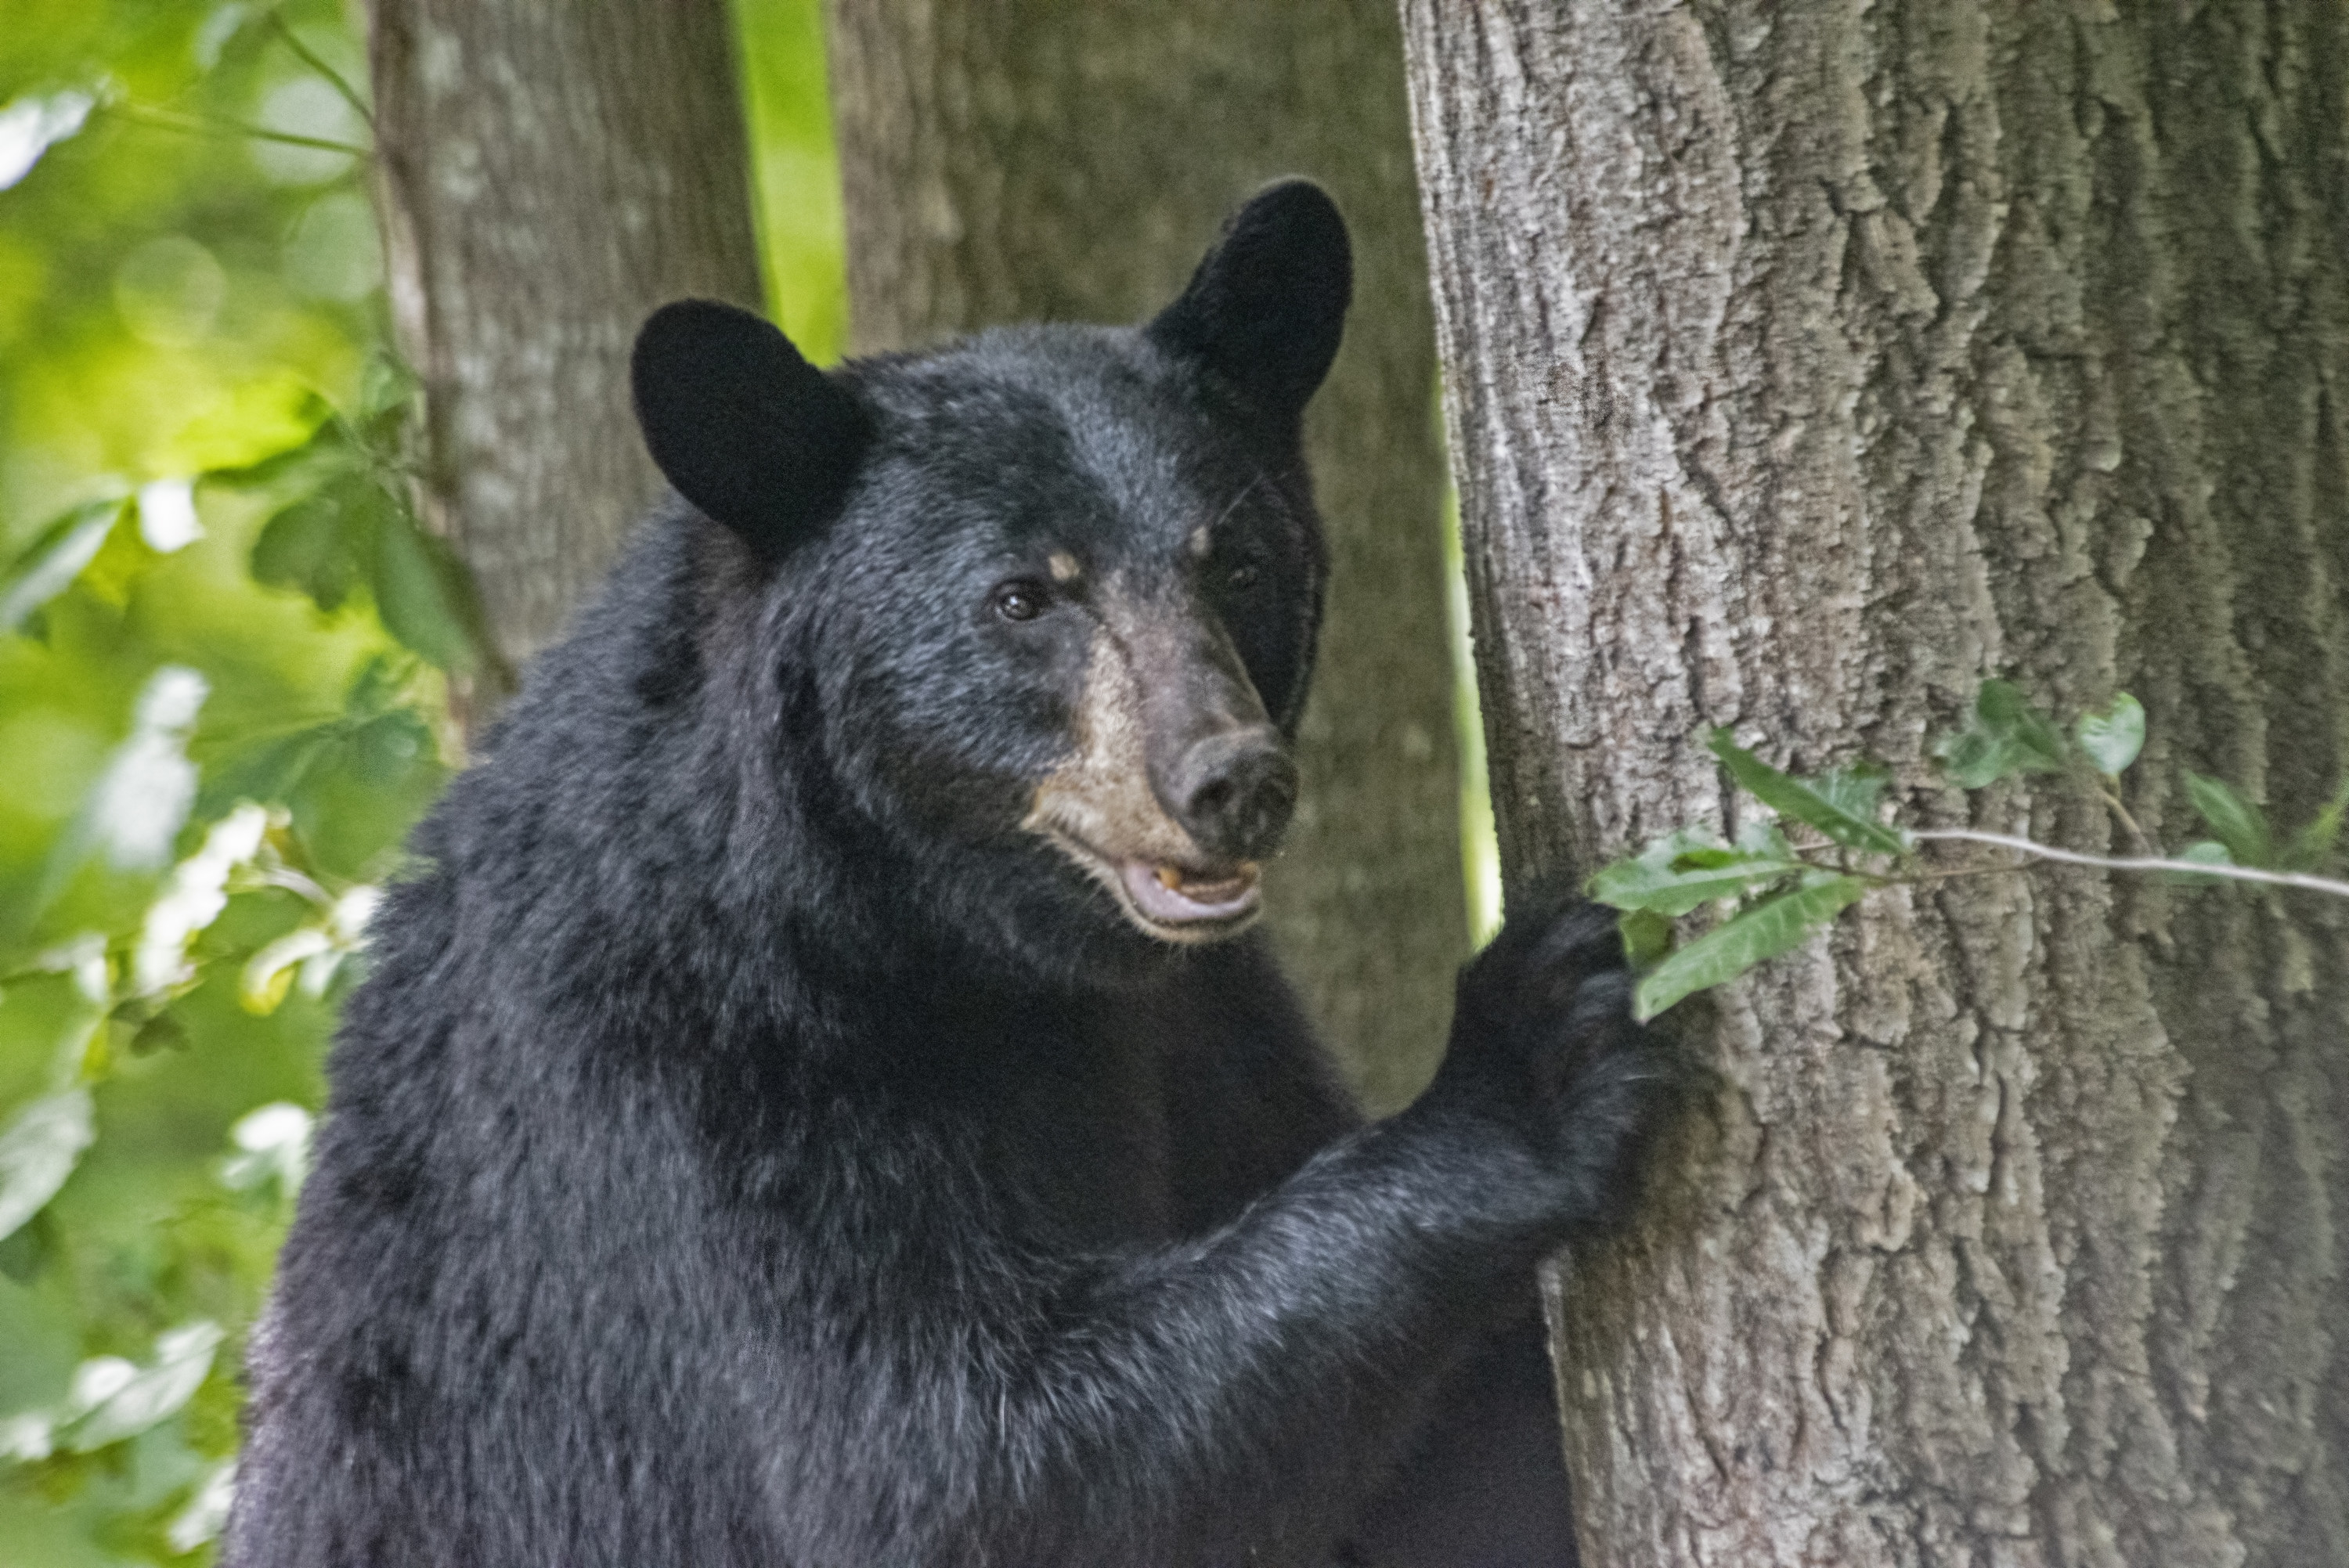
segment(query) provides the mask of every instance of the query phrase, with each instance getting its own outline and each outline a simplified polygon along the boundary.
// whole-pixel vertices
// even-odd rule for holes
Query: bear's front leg
[[[1450,1055],[1425,1097],[1401,1116],[1341,1138],[1228,1224],[1195,1241],[1106,1265],[1056,1299],[1048,1316],[1064,1326],[1001,1394],[1009,1450],[1028,1460],[995,1551],[1020,1563],[1319,1563],[1360,1522],[1369,1549],[1402,1552],[1439,1526],[1441,1514],[1371,1506],[1381,1485],[1416,1459],[1413,1439],[1477,1444],[1476,1423],[1497,1421],[1493,1441],[1547,1472],[1513,1481],[1527,1508],[1511,1525],[1516,1543],[1551,1554],[1508,1557],[1516,1564],[1572,1561],[1557,1429],[1539,1342],[1525,1319],[1536,1262],[1563,1239],[1625,1207],[1634,1157],[1664,1075],[1629,1011],[1630,988],[1611,917],[1592,907],[1527,899],[1528,911],[1464,973]],[[1519,1324],[1484,1356],[1489,1336]]]

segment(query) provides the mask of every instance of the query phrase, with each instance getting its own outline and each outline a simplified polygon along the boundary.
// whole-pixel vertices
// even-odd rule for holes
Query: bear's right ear
[[[736,531],[770,560],[781,560],[799,540],[833,513],[854,480],[872,435],[871,419],[849,392],[806,361],[778,327],[749,311],[711,300],[684,300],[663,306],[648,319],[636,339],[630,369],[635,408],[647,447],[657,467],[682,496],[710,518]]]
[[[1183,294],[1146,325],[1144,334],[1164,350],[1206,366],[1275,419],[1293,423],[1325,377],[1338,350],[1351,292],[1350,250],[1345,223],[1330,198],[1311,181],[1293,178],[1267,186],[1232,215],[1221,238],[1202,261]]]

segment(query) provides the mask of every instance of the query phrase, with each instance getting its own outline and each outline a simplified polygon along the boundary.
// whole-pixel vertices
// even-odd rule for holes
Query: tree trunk
[[[370,46],[382,207],[398,337],[427,391],[425,519],[473,573],[492,644],[491,670],[460,696],[475,731],[526,658],[558,635],[574,604],[607,570],[626,532],[659,490],[629,409],[626,364],[636,328],[655,305],[685,294],[759,304],[760,283],[728,11],[723,0],[592,1],[545,6],[512,0],[372,0]]]
[[[1912,820],[1964,821],[1923,755],[1993,672],[2065,715],[2134,691],[2152,714],[2130,806],[2173,849],[2199,833],[2182,790],[2187,768],[2244,783],[2286,823],[2313,817],[2349,754],[2349,14],[2333,5],[1891,4],[1402,5],[1505,870],[1590,866],[1668,827],[1737,816],[1700,738],[1715,723],[1807,769],[1865,753],[1891,760]],[[2349,1368],[2340,1229],[2349,1199],[2349,919],[2316,895],[2251,896],[2057,870],[1877,893],[1824,941],[1683,1010],[1674,1032],[1710,1068],[1634,1234],[1578,1252],[1548,1293],[1586,1562],[1601,1565],[2335,1564],[2349,1561]],[[2046,784],[1995,793],[1973,822],[2080,848],[2127,851],[2099,806]]]
[[[1135,321],[1174,297],[1228,211],[1268,178],[1302,172],[1325,183],[1346,211],[1356,247],[1356,302],[1334,374],[1308,414],[1308,441],[1331,550],[1329,614],[1300,748],[1307,791],[1269,891],[1275,936],[1326,1034],[1350,1057],[1368,1101],[1384,1109],[1407,1100],[1433,1069],[1467,937],[1439,513],[1442,477],[1431,404],[1435,367],[1395,20],[1383,0],[1195,0],[1176,5],[1143,0],[832,0],[833,81],[845,190],[853,336],[860,352],[909,346],[988,324],[1024,319]]]

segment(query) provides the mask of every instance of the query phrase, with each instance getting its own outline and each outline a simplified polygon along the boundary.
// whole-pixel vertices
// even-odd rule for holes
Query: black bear
[[[647,446],[678,492],[416,836],[419,870],[389,895],[332,1059],[330,1109],[250,1370],[255,1396],[226,1553],[234,1568],[807,1568],[1570,1561],[1557,1436],[1530,1314],[1536,1261],[1565,1236],[1617,1211],[1655,1084],[1609,919],[1563,899],[1528,900],[1464,975],[1446,1060],[1417,1105],[1365,1127],[1341,1095],[1250,920],[1298,787],[1288,748],[1311,665],[1324,568],[1299,423],[1337,347],[1351,278],[1343,222],[1317,187],[1289,181],[1247,203],[1175,303],[1141,328],[1031,326],[819,373],[763,320],[708,302],[665,307],[638,340],[633,386]]]

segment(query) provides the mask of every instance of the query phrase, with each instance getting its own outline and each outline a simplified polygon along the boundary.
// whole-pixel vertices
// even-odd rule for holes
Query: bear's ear
[[[872,434],[870,419],[850,393],[805,360],[778,327],[749,311],[709,300],[685,300],[663,306],[647,320],[636,343],[630,372],[635,407],[647,447],[657,467],[683,497],[712,519],[738,531],[770,560],[778,560],[836,509],[861,463]]]
[[[1350,251],[1345,224],[1330,197],[1309,181],[1288,180],[1266,187],[1236,212],[1180,297],[1148,324],[1145,335],[1170,353],[1202,363],[1268,415],[1293,421],[1323,379],[1339,346],[1351,288]]]

